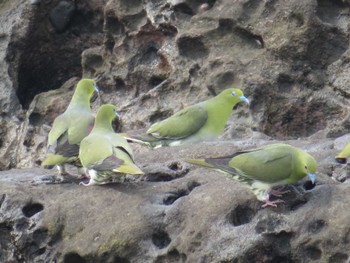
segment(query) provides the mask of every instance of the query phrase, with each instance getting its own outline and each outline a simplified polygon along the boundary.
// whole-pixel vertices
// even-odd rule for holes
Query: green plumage
[[[148,129],[146,133],[133,135],[129,134],[124,137],[131,141],[147,145],[153,148],[164,146],[174,146],[184,144],[216,139],[223,131],[227,121],[235,105],[243,101],[249,103],[248,99],[244,97],[243,92],[239,89],[230,88],[223,91],[215,97],[205,101],[186,108],[178,112],[165,120],[155,123]]]
[[[285,144],[272,144],[255,149],[237,152],[232,155],[224,157],[203,159],[190,159],[184,160],[190,163],[217,170],[224,173],[230,177],[246,184],[253,190],[259,200],[267,202],[269,206],[274,204],[269,199],[269,193],[272,187],[289,184],[293,184],[308,175],[314,180],[315,173],[317,166],[315,159],[310,155],[301,149]]]
[[[79,157],[83,166],[87,171],[90,176],[90,180],[88,184],[82,184],[85,185],[102,184],[107,183],[113,179],[117,179],[118,181],[122,181],[126,174],[140,175],[144,173],[134,164],[132,148],[122,136],[115,133],[112,127],[112,121],[117,116],[116,107],[110,104],[105,104],[100,107],[97,114],[94,127],[89,135],[81,141],[79,153]]]
[[[348,143],[344,148],[335,158],[337,162],[341,163],[345,163],[347,162],[347,158],[349,158],[350,154],[350,143]]]
[[[94,124],[94,117],[91,111],[90,104],[90,100],[94,92],[97,88],[94,80],[90,79],[81,79],[78,83],[70,103],[65,111],[54,120],[52,128],[49,133],[48,138],[48,148],[51,153],[47,157],[42,163],[42,166],[47,167],[57,165],[60,173],[65,174],[65,164],[72,164],[79,167],[81,166],[78,156],[79,150],[79,144],[83,138],[89,134]]]

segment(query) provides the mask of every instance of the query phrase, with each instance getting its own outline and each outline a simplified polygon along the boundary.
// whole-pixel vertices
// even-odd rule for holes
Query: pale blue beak
[[[94,87],[96,92],[99,93],[99,88],[96,84]]]
[[[239,98],[240,100],[247,103],[248,104],[250,104],[250,102],[248,98],[247,98],[243,95],[242,94]]]
[[[312,173],[308,173],[308,176],[312,183],[313,185],[315,183],[316,175]]]

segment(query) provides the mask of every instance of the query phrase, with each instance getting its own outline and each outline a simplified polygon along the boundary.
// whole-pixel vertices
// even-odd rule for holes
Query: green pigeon
[[[76,166],[81,174],[84,175],[80,170],[81,166],[78,156],[79,152],[79,145],[82,139],[90,133],[94,123],[94,116],[91,111],[90,104],[90,100],[94,92],[99,90],[94,80],[90,79],[81,79],[78,83],[71,100],[66,110],[54,120],[52,128],[48,135],[48,149],[50,153],[42,163],[45,168],[50,168],[56,164],[60,175],[65,175],[66,174],[65,164],[71,164]]]
[[[97,184],[104,184],[109,182],[113,179],[123,182],[126,174],[139,175],[144,174],[134,163],[132,150],[125,138],[120,135],[115,133],[112,127],[112,122],[115,117],[118,116],[115,105],[105,104],[100,107],[97,113],[94,126],[90,134],[82,140],[80,144],[79,157],[84,168],[90,177],[88,184],[81,182],[81,184],[87,186]]]
[[[183,109],[175,114],[164,120],[153,124],[145,133],[133,135],[134,134],[129,134],[125,135],[126,139],[132,142],[140,143],[148,146],[152,148],[156,148],[164,146],[174,146],[191,143],[195,143],[203,141],[213,140],[222,134],[228,119],[235,105],[241,102],[245,102],[249,104],[249,100],[245,97],[240,89],[230,88],[224,90],[215,97]]]
[[[346,163],[347,161],[347,159],[350,155],[350,143],[348,143],[345,147],[335,158],[338,163]]]
[[[258,200],[266,202],[263,206],[277,206],[276,204],[284,201],[281,200],[269,201],[270,194],[278,196],[283,193],[272,189],[274,187],[289,184],[294,184],[306,176],[309,176],[310,180],[314,183],[317,164],[313,157],[301,149],[285,144],[273,144],[250,150],[239,151],[229,156],[215,158],[201,159],[187,159],[184,161],[194,164],[213,169],[224,173],[229,177],[244,183],[252,189]]]

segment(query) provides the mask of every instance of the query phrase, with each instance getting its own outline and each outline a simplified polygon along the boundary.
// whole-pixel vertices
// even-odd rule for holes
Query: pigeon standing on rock
[[[218,158],[196,159],[187,159],[184,161],[194,164],[213,169],[224,173],[229,177],[244,183],[252,189],[258,200],[265,202],[264,206],[277,206],[276,204],[284,201],[281,200],[269,201],[270,194],[279,196],[280,192],[271,190],[273,187],[290,184],[294,184],[306,176],[309,176],[310,180],[314,183],[317,164],[313,157],[301,149],[285,144],[272,144],[251,150],[246,150],[237,152],[232,155]]]
[[[134,163],[132,150],[126,139],[120,135],[115,133],[112,126],[112,121],[117,115],[116,107],[110,104],[106,104],[101,106],[97,113],[97,114],[94,126],[91,132],[87,137],[83,139],[80,145],[79,157],[84,168],[90,177],[89,183],[86,184],[82,182],[81,184],[87,186],[97,184],[104,184],[116,179],[120,182],[124,181],[126,174],[137,175],[144,174]]]
[[[98,90],[95,81],[91,79],[81,79],[78,83],[70,103],[65,111],[54,120],[52,128],[49,133],[48,138],[48,149],[50,153],[42,163],[45,168],[49,168],[57,164],[58,170],[60,175],[65,175],[66,174],[65,164],[73,164],[79,168],[81,165],[78,158],[79,150],[79,145],[82,139],[89,134],[94,124],[94,116],[91,111],[90,104],[90,100],[94,92]]]
[[[168,118],[154,124],[144,133],[134,135],[130,133],[126,134],[125,138],[130,141],[146,145],[152,148],[156,148],[164,146],[174,146],[191,143],[197,143],[203,141],[211,140],[215,139],[222,134],[228,119],[235,105],[241,102],[245,102],[249,104],[249,100],[244,95],[240,89],[231,88],[223,91],[215,97],[189,107],[185,108]]]

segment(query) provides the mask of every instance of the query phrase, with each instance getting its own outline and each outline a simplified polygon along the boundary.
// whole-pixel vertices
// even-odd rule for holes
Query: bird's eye
[[[232,93],[230,93],[234,96],[236,96],[236,92],[232,91]]]
[[[307,170],[308,170],[308,168],[305,164],[304,168]]]

